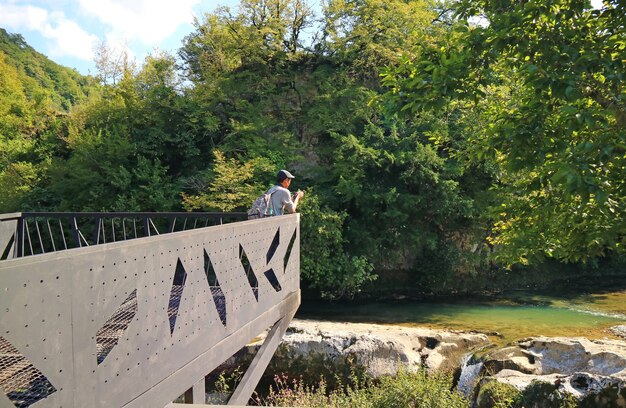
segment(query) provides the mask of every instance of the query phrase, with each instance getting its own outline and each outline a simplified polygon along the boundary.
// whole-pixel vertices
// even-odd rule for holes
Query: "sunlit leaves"
[[[212,173],[205,187],[198,186],[196,194],[182,194],[184,208],[189,211],[199,209],[206,211],[246,211],[257,196],[264,192],[267,187],[261,180],[266,179],[268,174],[273,173],[274,167],[269,160],[262,158],[251,159],[243,162],[235,158],[227,158],[223,152],[215,149]],[[202,180],[197,180],[202,183]]]
[[[504,262],[527,262],[545,255],[565,260],[584,260],[603,255],[612,250],[623,251],[621,241],[626,231],[620,206],[626,196],[624,183],[626,102],[623,78],[626,73],[625,39],[623,6],[620,2],[608,1],[597,11],[586,2],[577,0],[526,1],[497,1],[465,0],[457,3],[458,24],[466,26],[452,50],[459,64],[448,66],[442,57],[425,54],[423,59],[410,59],[397,69],[388,71],[385,82],[391,89],[389,104],[412,114],[437,109],[466,100],[473,101],[485,126],[476,128],[479,151],[467,151],[472,157],[479,157],[485,150],[501,168],[496,189],[507,211],[495,211],[496,227],[492,240],[499,246],[498,255]],[[445,83],[436,81],[442,71],[447,79]]]

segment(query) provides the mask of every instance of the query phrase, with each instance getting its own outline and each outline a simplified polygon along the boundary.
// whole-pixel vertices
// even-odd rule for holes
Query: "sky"
[[[118,50],[125,49],[140,65],[147,55],[157,50],[175,53],[181,46],[183,38],[194,30],[192,24],[194,16],[201,17],[204,13],[214,11],[217,6],[236,7],[240,0],[0,0],[0,27],[11,33],[20,33],[29,45],[59,64],[75,69],[82,74],[96,74],[94,60],[94,46],[105,41],[109,47]],[[602,0],[591,0],[594,6],[599,7]]]
[[[103,42],[117,50],[125,49],[140,64],[148,54],[158,50],[174,53],[181,47],[183,38],[194,30],[192,23],[195,16],[200,17],[205,13],[214,11],[217,6],[237,7],[239,0],[26,0],[0,0],[0,27],[11,33],[20,33],[29,45],[52,60],[62,65],[75,69],[82,74],[95,74],[94,55],[94,46]]]

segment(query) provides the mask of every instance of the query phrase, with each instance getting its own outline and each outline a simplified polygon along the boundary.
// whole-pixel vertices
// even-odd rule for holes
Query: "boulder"
[[[442,371],[451,372],[459,367],[462,356],[491,343],[487,335],[469,332],[359,323],[341,323],[301,320],[293,320],[272,360],[267,371],[273,373],[297,373],[306,377],[319,379],[320,373],[327,378],[337,375],[349,375],[351,370],[364,373],[374,378],[383,375],[396,373],[400,366],[410,369],[425,368],[430,371]],[[265,339],[263,335],[241,351],[238,356],[228,361],[225,367],[242,364],[242,360],[250,360]]]
[[[503,394],[509,398],[518,401],[518,406],[547,408],[569,406],[592,407],[596,408],[605,407],[626,407],[626,389],[622,380],[614,377],[597,375],[586,373],[576,373],[572,375],[554,374],[539,375],[525,374],[512,370],[505,369],[493,376],[482,378],[478,386],[475,408],[485,408],[494,406],[494,394],[498,394],[501,399]],[[498,386],[494,387],[496,382]]]
[[[626,343],[618,340],[589,340],[584,338],[536,337],[518,343],[520,348],[534,358],[534,374],[540,375],[557,373],[562,374],[573,374],[577,372],[583,372],[605,376],[612,376],[626,380]]]
[[[514,370],[518,372],[529,374],[535,373],[537,370],[535,362],[535,356],[530,353],[526,350],[516,345],[514,346],[509,346],[491,351],[482,358],[483,364],[483,372],[489,374],[494,374],[504,370]]]
[[[516,399],[524,401],[525,406],[547,406],[545,400],[561,404],[568,400],[575,400],[582,406],[605,407],[626,407],[626,343],[618,340],[590,340],[583,338],[536,337],[522,340],[510,346],[490,352],[483,357],[484,367],[481,378],[474,393],[478,407],[491,407],[492,395],[516,389],[519,394]],[[498,391],[494,381],[505,387]]]

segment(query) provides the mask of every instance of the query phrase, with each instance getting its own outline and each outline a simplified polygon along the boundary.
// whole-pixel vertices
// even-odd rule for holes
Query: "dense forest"
[[[94,56],[99,72],[91,78],[55,64],[26,44],[21,35],[0,31],[0,211],[243,211],[271,184],[277,169],[288,168],[296,177],[293,186],[307,192],[301,206],[302,276],[307,289],[330,298],[404,288],[417,293],[451,293],[494,290],[517,284],[542,285],[557,278],[620,273],[626,233],[626,13],[624,0],[605,0],[601,9],[592,8],[588,0],[464,0],[448,2],[429,0],[326,0],[319,16],[305,0],[241,0],[238,9],[221,8],[200,18],[175,55],[157,52],[138,64],[100,44]]]

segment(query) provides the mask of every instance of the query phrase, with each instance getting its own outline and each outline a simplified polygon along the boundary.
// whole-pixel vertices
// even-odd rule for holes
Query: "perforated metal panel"
[[[10,259],[14,257],[14,251],[17,227],[19,214],[4,214],[0,216],[0,260],[6,259]]]
[[[159,236],[9,260],[0,261],[0,388],[14,405],[19,406],[108,407],[135,406],[164,406],[196,382],[230,355],[213,355],[211,350],[229,340],[243,344],[299,305],[299,216],[296,214],[217,226]],[[21,402],[27,390],[34,395],[29,401]],[[236,343],[219,350],[238,350]],[[201,361],[206,371],[200,374],[197,362]],[[242,262],[240,254],[243,250],[248,261]],[[24,394],[18,398],[16,390]]]

